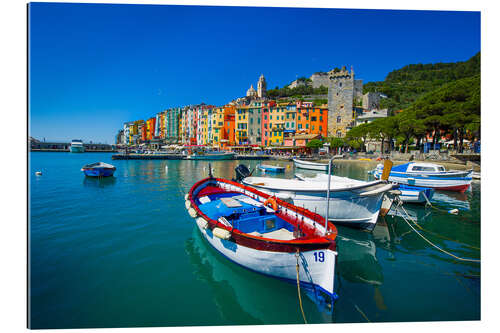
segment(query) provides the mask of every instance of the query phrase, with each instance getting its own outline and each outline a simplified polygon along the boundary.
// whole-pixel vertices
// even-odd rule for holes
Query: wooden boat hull
[[[90,169],[83,169],[85,176],[92,177],[110,177],[114,175],[115,169],[105,168],[94,168]]]
[[[216,185],[229,193],[234,192],[240,193],[250,197],[260,202],[264,202],[270,196],[253,188],[227,180],[218,178],[207,178],[195,184],[187,196],[186,207],[190,215],[195,218],[197,227],[203,236],[211,246],[229,260],[250,270],[292,283],[297,283],[297,262],[299,266],[299,276],[300,286],[328,300],[327,304],[332,302],[338,297],[334,291],[334,281],[337,252],[334,240],[335,236],[328,236],[304,239],[299,238],[288,241],[253,236],[209,218],[200,208],[197,203],[198,194],[206,187]],[[323,235],[325,228],[321,224],[322,218],[318,215],[280,200],[276,198],[281,217],[300,221],[302,228],[313,228]],[[330,222],[328,228],[330,232],[336,231],[335,227]],[[221,229],[231,236],[221,237]]]
[[[241,245],[236,244],[229,240],[225,240],[214,236],[210,229],[204,229],[197,225],[204,238],[209,242],[212,247],[229,260],[250,270],[291,283],[296,283],[296,270],[297,260],[295,252],[275,252],[259,250]],[[319,288],[321,292],[325,293],[333,298],[334,278],[337,252],[327,249],[320,250],[300,251],[299,264],[299,277],[301,287],[311,291],[315,288]],[[323,262],[316,261],[320,253],[324,253],[324,257]]]

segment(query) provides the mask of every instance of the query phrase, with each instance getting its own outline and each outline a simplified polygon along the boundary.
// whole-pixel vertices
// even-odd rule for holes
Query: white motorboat
[[[327,195],[329,195],[329,203],[328,218],[334,223],[365,229],[372,230],[376,223],[384,200],[389,200],[384,210],[388,211],[392,202],[385,194],[398,186],[381,180],[368,182],[356,180],[345,177],[331,176],[330,190],[328,192],[328,175],[320,174],[313,178],[307,178],[300,175],[296,175],[298,179],[283,179],[267,177],[247,177],[242,180],[244,184],[281,199],[290,201],[296,206],[303,207],[323,216],[327,216]]]
[[[85,150],[84,144],[83,144],[82,140],[74,139],[71,143],[69,148],[70,152],[75,153],[83,153]]]
[[[399,165],[392,168],[388,180],[400,184],[444,190],[457,191],[463,192],[470,186],[472,179],[472,170],[462,171],[454,170],[446,171],[444,167],[437,164],[417,162],[411,162],[405,164]],[[379,164],[373,172],[374,177],[378,179],[381,177],[383,165]]]
[[[328,170],[328,163],[320,163],[307,161],[295,159],[293,159],[295,166],[298,168],[313,170],[326,171]]]

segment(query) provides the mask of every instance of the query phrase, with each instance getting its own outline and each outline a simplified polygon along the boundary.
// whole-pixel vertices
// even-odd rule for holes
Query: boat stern
[[[298,256],[298,260],[300,284],[306,291],[309,297],[316,303],[333,309],[333,304],[338,297],[335,291],[335,272],[337,260],[337,251],[330,247],[331,248],[302,252]]]

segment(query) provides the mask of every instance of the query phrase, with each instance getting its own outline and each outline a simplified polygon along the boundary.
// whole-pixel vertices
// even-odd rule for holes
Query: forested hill
[[[423,64],[411,64],[389,73],[384,81],[373,82],[369,82],[364,85],[364,93],[369,92],[380,92],[389,97],[381,100],[381,107],[387,107],[393,110],[405,109],[421,96],[446,84],[460,79],[474,76],[480,74],[480,52],[479,52],[468,60],[463,62],[449,63]]]

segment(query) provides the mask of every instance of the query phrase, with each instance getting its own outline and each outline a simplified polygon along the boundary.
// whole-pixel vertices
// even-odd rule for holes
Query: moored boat
[[[236,153],[232,152],[224,152],[214,151],[212,152],[197,152],[187,156],[187,159],[194,160],[227,160],[234,159]]]
[[[424,204],[429,202],[433,196],[435,191],[431,188],[420,187],[405,185],[399,185],[398,190],[402,193],[398,195],[402,202],[409,203],[422,203]]]
[[[85,176],[94,177],[108,177],[113,176],[114,173],[116,169],[116,167],[110,164],[102,162],[95,162],[97,163],[88,164],[82,167],[81,171],[83,171],[85,175]]]
[[[335,240],[337,233],[335,226],[329,221],[325,229],[325,220],[321,216],[239,183],[225,179],[209,177],[196,183],[187,195],[185,204],[191,217],[195,218],[198,229],[211,246],[228,259],[244,267],[259,273],[294,283],[300,282],[300,287],[324,299],[326,304],[332,304],[337,297],[334,288],[334,280],[337,251]]]
[[[463,192],[470,186],[472,179],[471,174],[473,170],[461,171],[454,170],[446,171],[444,167],[437,164],[417,162],[411,162],[393,167],[389,175],[388,181],[400,184],[421,187],[425,187],[442,190],[458,191]],[[374,178],[380,178],[382,171],[382,166],[380,163],[373,172]]]
[[[268,172],[281,173],[285,171],[285,167],[272,165],[268,165],[260,164],[258,167],[260,170]]]
[[[72,140],[69,148],[70,152],[75,153],[83,153],[85,150],[82,140],[81,140],[76,139]]]
[[[308,161],[301,160],[297,159],[293,159],[293,161],[296,167],[299,168],[313,170],[323,171],[327,171],[328,169],[328,163],[320,163]]]
[[[328,219],[334,223],[369,230],[373,229],[381,212],[382,204],[386,193],[398,186],[381,180],[368,182],[356,180],[345,177],[331,176],[330,190],[328,192],[328,175],[320,174],[313,178],[308,178],[298,175],[298,179],[283,179],[267,177],[247,177],[241,181],[246,185],[251,186],[259,190],[285,200],[289,200],[295,205],[317,213],[325,217],[327,213],[327,196],[329,196],[328,204],[330,209]],[[384,214],[388,211],[392,202],[389,198],[388,207],[384,206]]]

